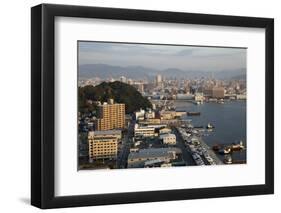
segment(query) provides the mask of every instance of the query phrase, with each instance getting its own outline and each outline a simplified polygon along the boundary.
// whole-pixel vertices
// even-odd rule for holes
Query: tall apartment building
[[[225,94],[225,91],[223,87],[214,87],[212,90],[212,97],[215,98],[224,98]]]
[[[118,142],[118,140],[119,134],[114,132],[107,131],[95,133],[94,131],[90,131],[88,134],[89,155],[89,157],[90,162],[101,159],[108,159],[112,160],[117,158]]]
[[[96,121],[95,126],[96,130],[104,130],[121,129],[125,127],[125,104],[119,103],[114,103],[113,99],[110,99],[108,102],[98,106],[98,110],[97,115],[98,113],[98,118]]]
[[[224,98],[225,94],[225,89],[222,87],[208,87],[204,89],[204,95],[209,97],[216,98]]]
[[[162,75],[158,74],[157,74],[155,78],[156,87],[157,86],[162,86],[163,80],[163,79]]]

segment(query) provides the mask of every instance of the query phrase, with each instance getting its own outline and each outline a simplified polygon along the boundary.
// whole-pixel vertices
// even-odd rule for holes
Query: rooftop
[[[109,135],[120,134],[123,132],[120,130],[104,130],[100,131],[94,131],[94,135],[99,135],[97,136],[102,135]]]
[[[177,154],[181,153],[181,150],[178,148],[170,147],[168,148],[157,148],[141,149],[137,152],[133,152],[129,154],[128,159],[146,158],[154,158],[166,156],[170,157],[173,151],[174,152]]]
[[[176,138],[175,134],[167,133],[169,134],[164,134],[160,135],[160,139],[162,139],[168,137],[172,137]]]

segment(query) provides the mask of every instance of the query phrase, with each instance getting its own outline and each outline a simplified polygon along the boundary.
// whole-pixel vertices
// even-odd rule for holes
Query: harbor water
[[[175,101],[174,104],[177,111],[200,112],[200,115],[196,116],[184,116],[183,119],[190,119],[193,126],[196,127],[196,126],[200,127],[201,126],[206,127],[209,122],[215,127],[212,131],[206,131],[202,138],[205,142],[205,143],[211,147],[217,144],[225,144],[238,143],[241,139],[246,147],[246,101],[227,101],[223,104],[217,103],[205,103],[198,105],[196,105],[193,103],[185,101]],[[242,151],[233,152],[231,155],[232,159],[238,161],[246,161],[246,150]],[[218,154],[218,156],[221,160],[225,159],[223,155]]]

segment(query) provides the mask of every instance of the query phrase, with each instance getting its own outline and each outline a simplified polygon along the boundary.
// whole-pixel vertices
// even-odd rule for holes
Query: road
[[[181,149],[182,153],[183,160],[184,160],[187,166],[192,166],[196,165],[195,161],[194,160],[189,149],[189,148],[186,147],[182,138],[178,131],[174,128],[173,127],[173,132],[175,133],[177,140],[177,147]]]
[[[128,132],[126,133],[122,139],[122,142],[120,151],[117,158],[117,168],[126,168],[127,166],[127,162],[128,156],[130,152],[130,147],[131,139],[133,136],[133,130],[135,123],[134,121],[131,121],[128,128]]]

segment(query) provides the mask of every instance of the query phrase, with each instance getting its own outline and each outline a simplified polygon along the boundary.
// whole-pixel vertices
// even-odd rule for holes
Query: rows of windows
[[[93,142],[93,146],[101,146],[116,145],[117,143],[117,141],[111,142],[107,142],[106,140],[102,141],[98,140],[100,141],[97,141]],[[90,145],[92,145],[91,142]]]
[[[116,157],[117,156],[108,155],[106,156],[102,156],[90,157],[93,159],[115,159]]]
[[[108,152],[117,152],[117,149],[113,148],[114,149],[97,149],[91,150],[90,149],[91,153],[98,152],[105,152],[103,153]]]
[[[90,149],[103,149],[112,148],[116,147],[117,149],[117,143],[113,145],[99,145],[89,146]]]
[[[109,154],[107,153],[113,154],[117,154],[117,150],[111,150],[103,151],[95,150],[91,153],[94,154]]]
[[[105,147],[107,148],[103,147],[96,147],[98,148],[93,148],[90,150],[98,150],[102,151],[111,150],[117,150],[117,147]]]

